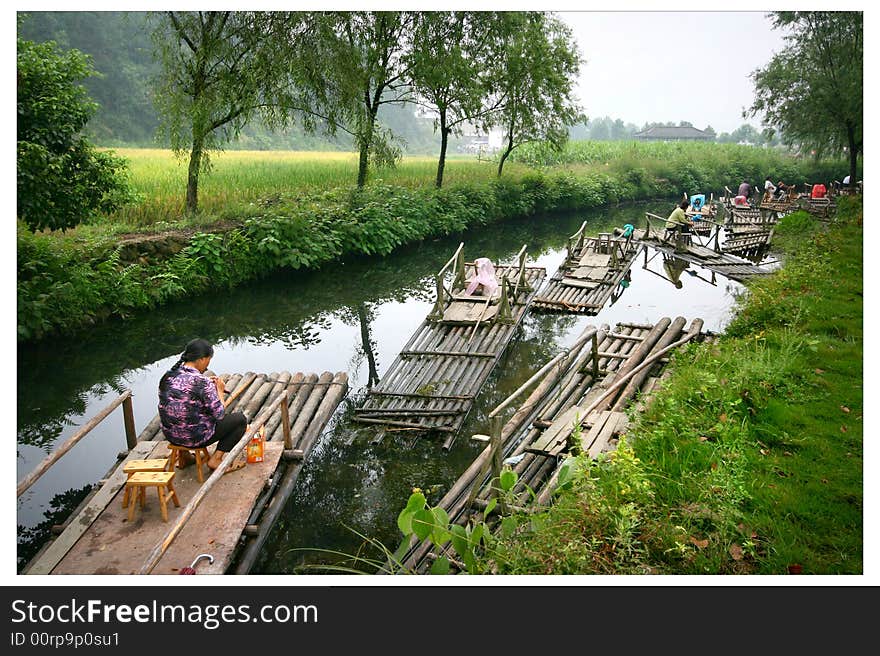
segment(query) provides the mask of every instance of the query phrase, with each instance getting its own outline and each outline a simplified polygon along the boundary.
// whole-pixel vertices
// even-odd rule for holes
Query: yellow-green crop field
[[[357,154],[349,152],[287,151],[226,151],[212,155],[210,172],[200,175],[199,192],[199,207],[205,214],[218,214],[237,206],[276,195],[336,187],[354,187],[357,179]],[[170,150],[120,148],[113,151],[127,160],[133,187],[140,197],[140,202],[117,213],[117,221],[134,225],[145,226],[161,221],[176,221],[183,215],[188,165],[188,156],[178,160]],[[406,186],[424,186],[434,184],[438,158],[426,156],[404,157],[395,169],[371,169],[368,184],[383,183]],[[496,175],[497,164],[471,156],[454,155],[447,158],[443,185],[467,181],[488,180]],[[510,162],[505,165],[505,173],[514,173],[523,166]]]

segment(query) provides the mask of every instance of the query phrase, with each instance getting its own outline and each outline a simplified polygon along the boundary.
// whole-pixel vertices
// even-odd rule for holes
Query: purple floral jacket
[[[181,364],[177,369],[167,373],[160,382],[158,409],[163,433],[168,440],[176,445],[196,447],[208,444],[213,437],[216,423],[224,417],[225,409],[219,397],[214,383],[196,369]]]

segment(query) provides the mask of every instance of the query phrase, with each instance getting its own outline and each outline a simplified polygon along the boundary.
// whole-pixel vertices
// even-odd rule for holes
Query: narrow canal
[[[349,420],[371,382],[382,376],[431,307],[434,296],[433,275],[464,241],[466,261],[483,256],[497,263],[511,261],[523,244],[528,244],[528,265],[546,267],[548,280],[564,259],[567,238],[586,220],[588,236],[630,223],[643,225],[645,210],[665,216],[672,203],[664,201],[575,214],[513,221],[407,247],[387,257],[356,258],[313,272],[283,272],[234,289],[170,305],[125,322],[114,321],[69,338],[52,339],[17,349],[17,478],[21,481],[41,460],[126,389],[132,390],[137,433],[156,414],[157,382],[189,340],[199,335],[216,345],[212,368],[215,372],[348,372],[350,392],[315,448],[280,519],[269,538],[253,573],[281,574],[320,573],[322,567],[344,565],[369,570],[369,563],[354,564],[345,554],[358,554],[366,561],[381,554],[365,544],[365,536],[394,550],[400,540],[395,520],[414,486],[427,491],[429,503],[437,501],[482,448],[468,437],[487,430],[486,414],[590,324],[652,323],[665,316],[705,319],[704,330],[723,332],[741,285],[693,264],[674,284],[659,255],[640,254],[633,265],[631,285],[594,317],[529,313],[486,385],[451,450],[443,451],[440,440],[414,437],[406,431],[389,432],[379,444],[371,444],[378,430]],[[121,408],[116,410],[17,500],[19,569],[44,541],[52,524],[58,524],[114,463],[125,442]]]

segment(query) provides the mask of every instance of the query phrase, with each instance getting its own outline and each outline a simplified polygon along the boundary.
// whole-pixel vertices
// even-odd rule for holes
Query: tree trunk
[[[194,137],[192,146],[188,172],[186,199],[186,214],[192,214],[196,212],[198,208],[198,185],[201,161],[203,153],[203,136]]]
[[[369,108],[367,112],[367,119],[363,134],[361,136],[360,143],[359,162],[357,184],[357,188],[362,188],[366,182],[368,173],[369,157],[369,153],[372,142],[375,123],[375,119],[378,106],[377,104],[376,109]]]
[[[512,151],[513,147],[512,139],[509,137],[507,147],[504,152],[500,157],[497,176],[501,177],[504,164],[507,158]]]
[[[851,126],[847,126],[847,133],[848,139],[850,164],[849,168],[850,180],[850,186],[854,188],[857,182],[856,169],[858,153],[855,144],[854,130]]]
[[[435,185],[438,189],[442,187],[443,176],[445,167],[446,149],[447,151],[449,130],[446,124],[446,113],[445,108],[440,110],[440,121],[441,143],[440,153],[438,163]]]

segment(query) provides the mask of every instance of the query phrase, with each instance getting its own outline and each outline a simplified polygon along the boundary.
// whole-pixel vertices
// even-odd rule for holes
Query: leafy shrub
[[[80,133],[97,108],[77,81],[94,74],[88,57],[77,50],[61,52],[53,41],[38,44],[18,38],[17,212],[31,230],[70,228],[100,212],[111,212],[134,199],[124,174],[126,161],[106,152],[98,152]]]

